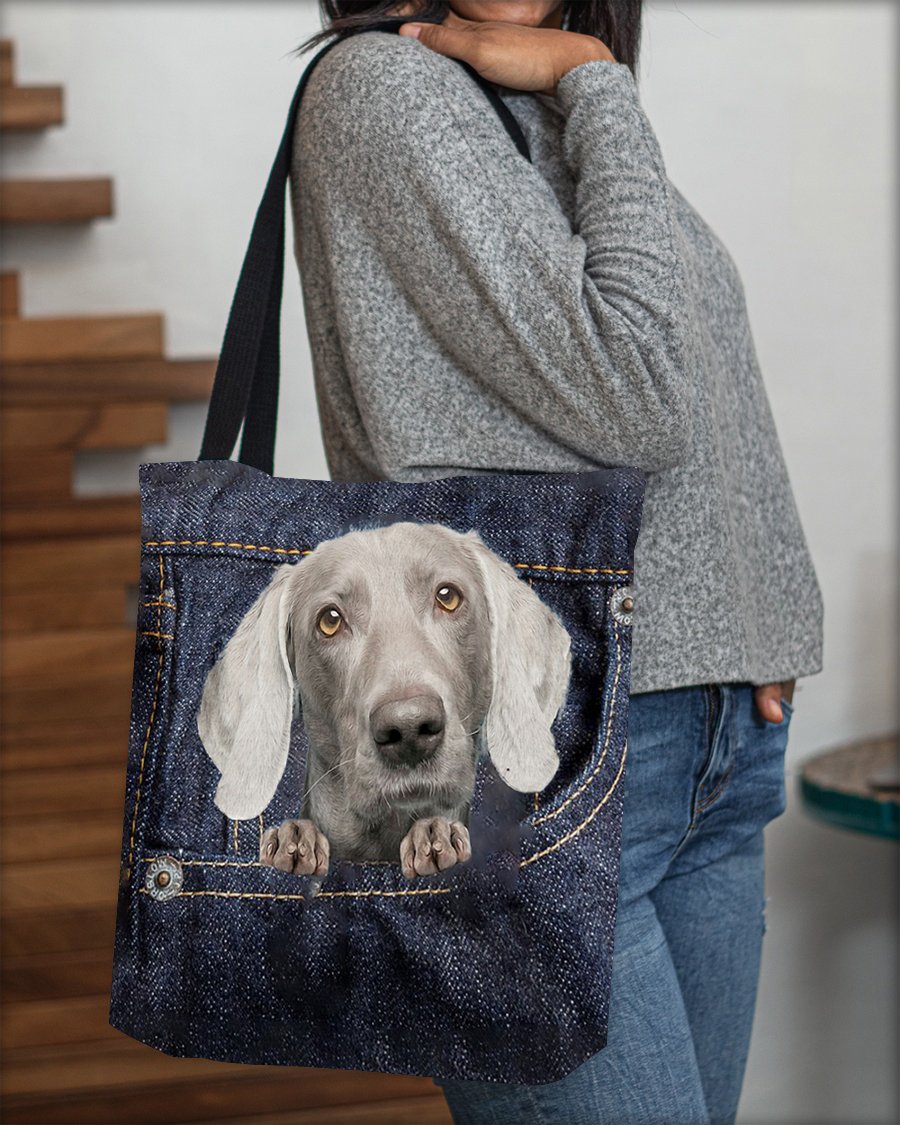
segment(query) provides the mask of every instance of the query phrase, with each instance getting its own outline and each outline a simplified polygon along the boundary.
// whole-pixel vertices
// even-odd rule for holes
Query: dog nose
[[[434,694],[423,694],[405,699],[386,701],[375,708],[370,714],[370,728],[372,737],[386,763],[392,766],[413,767],[431,758],[444,738],[445,716],[442,700]]]

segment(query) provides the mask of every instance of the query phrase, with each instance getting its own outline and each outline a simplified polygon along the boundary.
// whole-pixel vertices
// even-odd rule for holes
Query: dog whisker
[[[345,761],[341,760],[334,766],[327,770],[305,791],[301,800],[304,800],[309,794],[325,777],[339,769],[343,766]]]

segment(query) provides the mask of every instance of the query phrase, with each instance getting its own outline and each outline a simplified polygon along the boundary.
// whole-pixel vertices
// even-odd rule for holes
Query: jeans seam
[[[698,812],[705,811],[721,791],[731,776],[733,765],[729,768],[719,781],[714,790],[711,791],[703,800],[698,803]]]
[[[128,844],[127,869],[131,871],[134,859],[135,845],[138,829],[138,819],[148,750],[153,732],[159,700],[162,675],[165,664],[167,647],[162,641],[173,637],[162,632],[162,607],[165,603],[165,564],[163,554],[158,552],[159,593],[153,603],[157,609],[157,629],[153,631],[137,631],[142,635],[155,636],[158,653],[158,660],[151,705],[142,746]]]
[[[711,706],[709,714],[709,731],[708,736],[709,756],[711,760],[715,747],[714,742],[718,725],[724,706],[721,696],[724,691],[720,685],[710,685],[717,705]],[[714,801],[720,793],[731,775],[733,768],[733,761],[713,790],[698,801],[696,812],[692,819],[691,830],[697,825],[700,816]]]
[[[711,760],[714,748],[713,743],[716,726],[721,707],[716,707],[716,695],[721,689],[718,684],[709,683],[704,686],[704,696],[706,707],[706,754],[703,767],[703,773]],[[681,839],[672,853],[672,861],[679,855],[686,845],[699,820],[699,816],[706,807],[704,803],[698,803],[696,810],[692,810],[691,820]]]

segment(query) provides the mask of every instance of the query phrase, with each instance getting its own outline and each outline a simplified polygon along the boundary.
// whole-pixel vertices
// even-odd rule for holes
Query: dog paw
[[[297,875],[311,875],[324,876],[328,870],[330,851],[328,840],[311,820],[284,820],[280,826],[267,829],[261,839],[259,857],[260,862]]]
[[[442,816],[417,820],[400,844],[400,857],[402,872],[408,878],[423,875],[433,874],[469,860],[471,856],[470,838],[467,827],[459,821],[450,821]]]

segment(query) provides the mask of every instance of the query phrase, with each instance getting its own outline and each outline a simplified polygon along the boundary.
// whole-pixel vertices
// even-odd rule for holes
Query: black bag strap
[[[218,362],[198,460],[230,459],[242,424],[244,425],[238,461],[273,474],[280,364],[280,320],[285,254],[285,199],[296,116],[305,85],[318,61],[343,38],[334,39],[313,57],[302,75],[290,106],[286,127],[257,212],[229,315]],[[456,59],[480,86],[493,106],[521,154],[530,161],[528,145],[516,118],[491,86],[469,63]],[[396,31],[405,20],[397,18],[374,25],[366,30]]]

